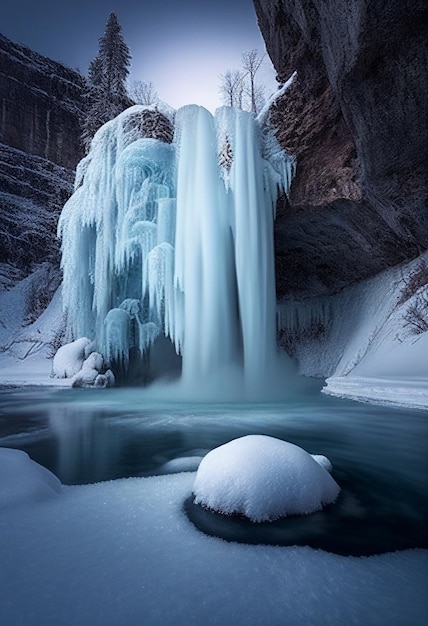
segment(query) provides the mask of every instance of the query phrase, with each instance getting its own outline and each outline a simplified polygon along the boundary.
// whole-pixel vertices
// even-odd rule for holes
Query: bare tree
[[[264,91],[264,87],[256,82],[256,75],[263,62],[264,56],[260,57],[257,49],[253,49],[242,53],[241,62],[241,69],[237,70],[226,70],[220,77],[220,94],[224,103],[231,106],[251,111],[256,114],[261,110],[265,102]]]
[[[257,48],[243,52],[241,59],[242,69],[248,82],[248,94],[250,102],[250,110],[256,115],[260,109],[260,103],[257,101],[260,100],[260,91],[258,95],[258,87],[256,84],[255,77],[257,72],[262,64],[264,56],[260,57]]]
[[[220,77],[220,93],[223,101],[226,105],[241,108],[243,103],[244,81],[244,76],[242,70],[232,70],[228,69]]]
[[[255,84],[254,91],[252,95],[248,92],[248,99],[251,104],[254,98],[255,105],[255,109],[254,113],[257,114],[259,113],[265,104],[266,100],[265,95],[265,89],[263,85],[259,84]],[[253,108],[251,105],[251,111]]]
[[[129,90],[129,95],[133,101],[137,104],[147,105],[154,104],[159,102],[159,98],[158,94],[155,89],[153,82],[147,82],[139,80],[133,81]]]

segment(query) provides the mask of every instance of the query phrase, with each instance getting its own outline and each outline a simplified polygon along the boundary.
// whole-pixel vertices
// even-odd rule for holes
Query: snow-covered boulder
[[[53,365],[52,372],[54,377],[61,378],[72,378],[72,387],[111,387],[115,385],[115,377],[112,371],[108,369],[103,357],[99,352],[90,352],[93,344],[88,338],[83,337],[61,347],[57,352],[53,360]]]
[[[83,363],[81,369],[73,376],[72,383],[72,387],[110,387],[115,385],[115,378],[113,373],[110,369],[106,371],[106,367],[103,356],[97,352],[92,352]]]
[[[83,337],[74,341],[59,348],[53,359],[53,364],[52,373],[55,378],[71,378],[77,374],[81,369],[87,355],[91,340],[85,337]]]
[[[24,452],[19,450],[4,448],[0,448],[0,509],[7,506],[46,498],[54,496],[60,493],[61,489],[61,483],[57,477],[47,469],[35,462]]]
[[[270,521],[289,515],[312,513],[321,509],[326,504],[334,502],[339,494],[340,488],[324,467],[328,465],[326,457],[315,459],[303,449],[293,444],[272,437],[261,435],[249,435],[231,441],[209,452],[200,464],[193,487],[195,502],[207,508],[227,515],[240,514],[255,522]]]
[[[94,382],[94,386],[98,388],[102,388],[111,387],[115,386],[115,377],[113,373],[109,368],[104,374],[98,374]]]

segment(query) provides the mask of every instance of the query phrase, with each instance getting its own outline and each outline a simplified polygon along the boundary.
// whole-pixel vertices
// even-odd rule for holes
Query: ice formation
[[[289,515],[308,514],[322,509],[323,505],[334,502],[339,494],[340,488],[328,472],[331,467],[329,460],[321,455],[312,456],[301,448],[293,444],[272,437],[261,435],[248,435],[229,442],[209,452],[200,464],[193,488],[196,503],[224,514],[242,514],[253,522],[270,521]]]
[[[95,348],[117,369],[126,371],[131,362],[141,362],[160,333],[169,337],[178,354],[182,354],[182,377],[193,382],[232,365],[242,368],[246,381],[251,384],[266,373],[275,353],[275,310],[273,222],[278,191],[288,192],[294,161],[280,149],[273,134],[266,126],[262,128],[251,114],[227,107],[220,108],[214,117],[202,107],[191,105],[178,110],[175,116],[175,131],[172,143],[141,137],[138,121],[144,110],[141,106],[132,107],[101,128],[94,138],[90,153],[79,166],[75,193],[65,206],[60,219],[59,233],[62,238],[63,298],[69,326],[74,337],[88,336],[95,341]]]

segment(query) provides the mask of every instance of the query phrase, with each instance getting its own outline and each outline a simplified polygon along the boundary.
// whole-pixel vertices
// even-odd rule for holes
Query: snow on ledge
[[[428,378],[405,378],[401,377],[393,378],[384,378],[348,376],[342,377],[333,377],[326,379],[326,385],[322,390],[322,392],[332,396],[348,398],[353,400],[375,404],[422,409],[428,409]]]
[[[308,514],[322,509],[323,505],[334,502],[339,494],[340,488],[327,471],[329,461],[324,457],[314,457],[298,446],[275,438],[263,435],[248,435],[229,442],[212,450],[204,458],[199,467],[193,488],[195,503],[226,515],[241,514],[255,522],[270,521],[289,515]]]

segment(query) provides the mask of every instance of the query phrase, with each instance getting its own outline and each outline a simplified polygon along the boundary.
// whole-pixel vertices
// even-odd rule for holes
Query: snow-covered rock
[[[249,435],[233,440],[209,452],[200,464],[193,488],[195,503],[227,515],[240,514],[255,522],[269,521],[290,515],[312,513],[321,509],[326,504],[334,502],[339,494],[340,488],[324,467],[327,460],[319,462],[303,449],[295,445],[272,437],[261,435]]]
[[[24,452],[19,450],[4,448],[0,448],[0,509],[7,506],[38,500],[54,496],[60,493],[61,489],[61,484],[58,478],[47,469],[35,462]]]
[[[114,387],[115,383],[115,377],[113,373],[109,368],[104,374],[98,374],[94,381],[94,386],[98,388]]]
[[[86,337],[82,337],[71,342],[60,348],[54,356],[52,371],[54,376],[58,378],[71,378],[71,383],[73,387],[113,387],[115,383],[115,378],[113,372],[107,368],[103,355],[98,352],[90,352],[93,342]]]
[[[54,357],[53,362],[53,367],[52,372],[54,377],[61,378],[70,378],[76,375],[81,370],[87,354],[88,348],[92,341],[84,336],[74,341],[59,348]]]
[[[322,467],[330,473],[331,473],[332,469],[332,465],[329,459],[323,455],[311,455],[314,460]]]
[[[110,387],[114,386],[115,382],[115,377],[113,373],[110,369],[106,369],[106,365],[103,356],[97,352],[91,352],[82,364],[81,368],[72,378],[72,387],[91,387],[93,386],[101,388]],[[88,345],[86,349],[88,351]]]
[[[201,462],[203,457],[199,456],[190,456],[186,457],[181,457],[171,460],[167,462],[162,465],[159,471],[160,474],[168,474],[186,472],[193,472],[197,470]]]

